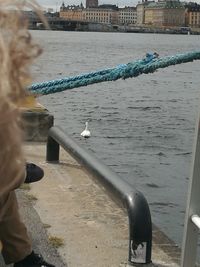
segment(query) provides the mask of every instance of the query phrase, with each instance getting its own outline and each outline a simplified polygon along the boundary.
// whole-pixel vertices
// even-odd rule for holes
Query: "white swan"
[[[85,125],[86,125],[85,130],[81,133],[81,137],[82,136],[86,138],[89,138],[91,135],[90,131],[88,129],[88,122],[86,122]]]

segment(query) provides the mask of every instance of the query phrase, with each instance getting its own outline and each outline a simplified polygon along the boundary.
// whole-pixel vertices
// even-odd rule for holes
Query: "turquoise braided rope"
[[[147,58],[124,64],[119,65],[114,68],[110,68],[97,71],[93,72],[65,78],[39,83],[34,84],[27,89],[34,94],[40,94],[45,95],[63,91],[66,90],[80,87],[85,86],[92,84],[97,83],[108,81],[114,81],[118,79],[125,79],[138,76],[142,74],[146,74],[155,72],[158,68],[165,68],[172,65],[180,64],[188,62],[192,62],[194,60],[200,60],[200,50],[195,52],[190,52],[182,54],[177,54],[173,56],[168,56],[160,58],[153,58],[147,59]]]

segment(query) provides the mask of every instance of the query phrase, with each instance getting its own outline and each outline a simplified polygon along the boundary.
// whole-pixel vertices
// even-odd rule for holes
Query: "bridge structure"
[[[71,31],[80,30],[88,27],[88,22],[79,21],[75,20],[68,20],[57,17],[47,17],[47,19],[49,26],[51,30],[60,30]],[[29,28],[32,29],[44,29],[44,26],[40,18],[35,16],[36,17],[30,17],[29,20]]]
[[[102,23],[84,21],[74,20],[64,19],[55,14],[48,13],[44,15],[47,19],[49,26],[51,30],[75,31],[95,30],[98,31],[108,31],[112,29],[111,25],[109,25]],[[29,22],[29,29],[45,29],[45,27],[42,22],[40,18],[33,12],[25,12],[25,17],[28,18]]]

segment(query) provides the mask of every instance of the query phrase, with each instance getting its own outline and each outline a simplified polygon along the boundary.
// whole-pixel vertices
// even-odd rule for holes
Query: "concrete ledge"
[[[49,128],[53,126],[54,118],[45,108],[39,108],[37,109],[29,109],[23,110],[22,115],[22,127],[24,131],[25,135],[25,140],[27,141],[31,141],[42,142],[47,140],[47,135]]]
[[[50,114],[47,109],[40,104],[37,100],[37,96],[30,94],[32,95],[28,95],[19,102],[19,106],[21,111],[22,117],[22,128],[24,132],[24,137],[25,141],[43,142],[47,140],[47,136],[49,128],[53,126],[54,119],[53,115]]]
[[[169,267],[176,266],[180,266],[181,250],[179,246],[164,233],[160,230],[157,226],[153,225],[153,250],[157,250],[157,255],[154,259],[154,263],[161,264],[157,266],[162,266],[163,263],[164,265],[165,266],[171,266]],[[167,255],[167,257],[166,257],[160,255],[165,255],[163,254]],[[165,261],[165,265],[164,263]]]

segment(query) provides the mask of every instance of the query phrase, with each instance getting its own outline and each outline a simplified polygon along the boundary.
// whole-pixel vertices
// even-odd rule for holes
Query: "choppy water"
[[[121,176],[139,190],[143,192],[149,202],[153,221],[173,239],[180,244],[182,237],[188,180],[190,173],[191,156],[195,124],[197,116],[199,97],[200,71],[199,73],[200,61],[170,67],[166,69],[158,70],[155,74],[142,75],[137,78],[93,85],[47,96],[40,97],[40,102],[46,106],[54,115],[56,124],[59,125],[82,145],[94,153]],[[162,56],[185,52],[199,49],[199,36],[144,34],[68,32],[34,31],[33,35],[37,38],[44,48],[44,53],[33,69],[34,81],[49,80],[96,70],[117,65],[142,58],[149,51],[156,51]],[[84,127],[85,121],[89,121],[89,125],[92,135],[91,139],[85,140],[81,139],[80,134]]]

